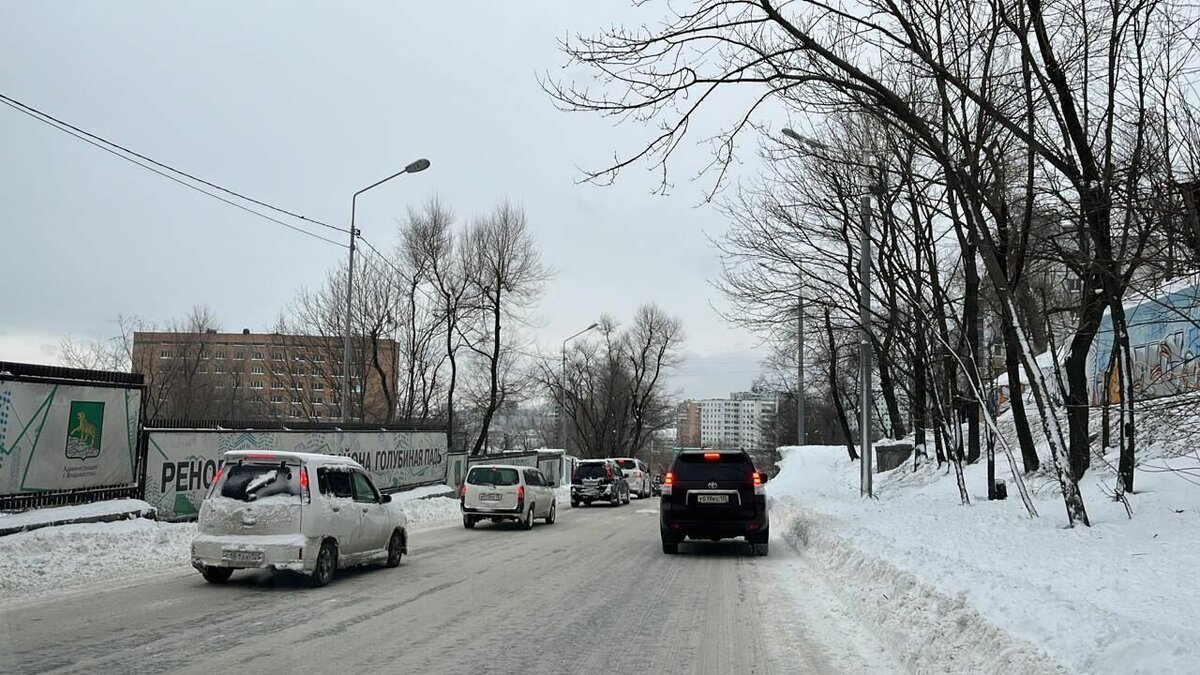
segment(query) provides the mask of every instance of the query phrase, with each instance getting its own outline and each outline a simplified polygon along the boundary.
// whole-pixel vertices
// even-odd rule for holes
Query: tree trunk
[[[963,253],[963,259],[966,282],[964,305],[964,325],[966,338],[967,360],[967,367],[966,377],[973,382],[968,389],[971,404],[967,409],[968,437],[967,442],[966,463],[971,464],[978,462],[981,455],[980,437],[979,400],[975,392],[982,390],[978,385],[983,371],[979,359],[979,293],[980,279],[975,258],[977,249],[974,244],[970,244]]]
[[[837,368],[838,352],[834,339],[830,317],[831,311],[827,306],[824,310],[824,323],[830,348],[830,359],[829,378],[830,390],[839,423],[843,433],[849,457],[851,461],[859,460],[859,456],[855,449],[849,422],[842,400],[842,393],[838,384],[839,380]]]
[[[1134,473],[1136,461],[1134,412],[1135,394],[1132,375],[1132,356],[1127,323],[1122,302],[1118,300],[1111,303],[1111,313],[1113,329],[1112,351],[1120,350],[1118,362],[1122,392],[1120,403],[1120,453],[1118,465],[1118,481],[1117,498],[1134,491]]]
[[[493,320],[493,342],[492,353],[489,360],[490,382],[489,403],[485,410],[480,433],[471,452],[472,457],[482,453],[488,435],[490,424],[498,405],[499,378],[501,343],[501,321],[502,317],[501,290],[496,288],[495,302],[492,308]]]
[[[1004,337],[1005,355],[1009,386],[1009,401],[1023,462],[1025,474],[1039,470],[1040,462],[1033,439],[1025,405],[1022,381],[1019,347],[1015,329],[1010,321],[1004,321]]]
[[[891,369],[884,352],[880,352],[880,358],[876,360],[880,386],[889,418],[889,425],[890,437],[897,439],[903,438],[906,432],[899,405]]]

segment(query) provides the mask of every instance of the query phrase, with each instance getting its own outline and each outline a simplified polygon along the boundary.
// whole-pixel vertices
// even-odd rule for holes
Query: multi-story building
[[[700,446],[714,448],[755,450],[774,445],[775,440],[771,431],[773,418],[778,408],[778,396],[772,393],[755,391],[734,393],[728,399],[711,399],[699,401],[700,415]]]
[[[202,333],[138,332],[134,334],[131,371],[145,375],[147,384],[147,415],[152,419],[180,418],[203,419],[300,419],[308,421],[329,421],[341,419],[343,337],[337,337],[250,333],[221,333],[211,330]],[[393,417],[395,382],[397,352],[394,340],[378,340],[365,358],[356,350],[351,367],[350,420],[388,421]]]
[[[677,442],[680,447],[701,447],[701,406],[697,401],[687,400],[680,403],[677,407],[676,423],[677,433]]]

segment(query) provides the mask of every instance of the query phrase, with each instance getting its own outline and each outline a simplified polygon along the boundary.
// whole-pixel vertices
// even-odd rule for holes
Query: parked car
[[[622,470],[614,459],[595,459],[578,461],[572,474],[571,501],[573,507],[578,507],[581,503],[586,506],[596,501],[607,501],[614,506],[630,503],[630,488]]]
[[[338,568],[377,562],[396,568],[407,549],[406,518],[398,503],[393,503],[390,496],[381,494],[361,465],[347,457],[290,452],[230,451],[226,456],[199,511],[198,532],[191,546],[191,564],[211,583],[224,583],[236,569],[292,570],[308,574],[316,587],[328,584]]]
[[[494,464],[484,465],[472,466],[460,491],[460,505],[464,528],[471,529],[481,520],[488,519],[494,522],[509,520],[520,522],[526,530],[532,529],[535,518],[543,518],[547,524],[554,524],[556,517],[556,497],[550,483],[538,469],[526,467]]]
[[[769,524],[764,486],[768,476],[757,471],[745,451],[710,451],[686,450],[679,453],[664,479],[660,504],[660,532],[663,553],[677,554],[679,544],[686,538],[716,540],[732,538],[743,538],[753,545],[754,554],[764,556],[768,554]]]
[[[634,458],[622,457],[615,460],[621,469],[630,487],[630,492],[642,499],[650,497],[652,492],[651,487],[651,477],[647,465],[643,461]]]

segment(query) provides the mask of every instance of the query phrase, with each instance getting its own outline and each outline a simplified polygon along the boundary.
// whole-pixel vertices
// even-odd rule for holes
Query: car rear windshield
[[[678,457],[673,467],[674,479],[681,481],[750,481],[754,470],[753,466],[745,455],[728,453],[715,453],[707,458],[702,453],[684,453]]]
[[[468,483],[474,485],[510,486],[519,484],[519,474],[517,470],[509,468],[490,468],[479,467],[471,469],[467,478]]]
[[[576,466],[575,477],[581,479],[586,479],[605,478],[609,475],[605,464],[601,463],[582,463]]]
[[[624,470],[633,470],[637,468],[637,464],[635,460],[626,459],[624,460],[617,460],[617,464]]]
[[[300,467],[295,465],[241,463],[225,467],[218,493],[223,497],[243,501],[255,501],[274,495],[288,495],[300,497],[301,493],[299,478]]]

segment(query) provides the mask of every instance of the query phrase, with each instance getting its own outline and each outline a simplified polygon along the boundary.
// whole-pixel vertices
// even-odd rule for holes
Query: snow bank
[[[131,514],[154,513],[154,508],[145,501],[134,499],[117,499],[79,505],[35,509],[19,513],[0,513],[0,529],[31,529],[48,525],[88,519],[97,519],[115,517]]]
[[[459,502],[456,498],[448,497],[435,497],[424,499],[417,499],[403,502],[402,508],[410,525],[453,520],[461,518]]]
[[[919,668],[953,662],[955,672],[1046,672],[1057,661],[1072,670],[1090,673],[1192,673],[1200,659],[1200,588],[1192,578],[1200,563],[1200,489],[1173,473],[1138,471],[1138,494],[1129,496],[1136,516],[1129,521],[1122,506],[1104,498],[1103,476],[1089,474],[1081,484],[1094,527],[1068,529],[1062,500],[1050,489],[1034,489],[1041,518],[1029,519],[1015,493],[1008,501],[986,502],[986,477],[983,463],[965,468],[973,505],[960,507],[955,479],[928,464],[914,473],[910,464],[876,478],[878,500],[858,498],[858,464],[849,462],[842,447],[783,448],[782,473],[766,487],[773,500],[773,520],[787,538],[845,578],[847,593],[858,598],[864,617],[873,617],[903,658]],[[1009,471],[1003,457],[997,457],[997,476],[1008,479]]]
[[[403,502],[426,498],[431,496],[450,495],[454,494],[454,488],[448,485],[443,484],[441,485],[433,485],[420,487],[401,492],[393,493],[392,497],[394,501]]]
[[[98,582],[141,575],[189,565],[190,544],[196,532],[195,523],[168,523],[139,518],[107,523],[76,524],[51,527],[0,537],[0,604],[23,599],[51,591],[67,590]]]

